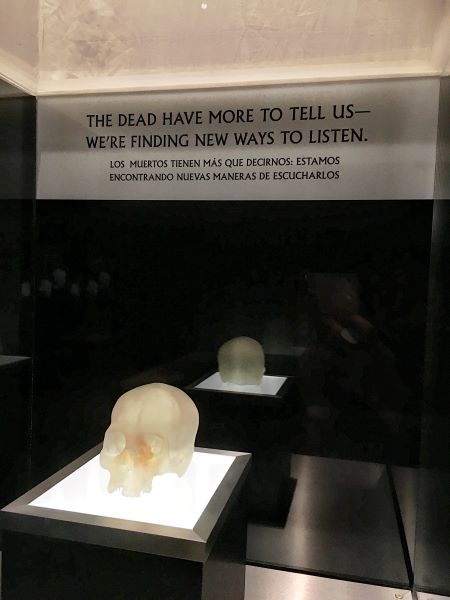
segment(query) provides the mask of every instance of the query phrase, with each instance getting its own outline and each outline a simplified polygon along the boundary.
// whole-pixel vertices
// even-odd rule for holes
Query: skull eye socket
[[[150,448],[153,455],[159,455],[162,451],[163,445],[163,441],[161,437],[157,435],[151,434],[147,434],[143,436],[143,440],[144,444]]]
[[[117,456],[122,453],[126,446],[126,437],[122,432],[110,430],[108,429],[105,434],[103,445],[104,452],[111,456]]]

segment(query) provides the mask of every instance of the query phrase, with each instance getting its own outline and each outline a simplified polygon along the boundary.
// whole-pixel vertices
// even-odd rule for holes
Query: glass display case
[[[270,201],[48,200],[35,196],[35,100],[11,93],[0,114],[6,151],[0,154],[5,199],[0,200],[0,378],[2,463],[0,487],[4,599],[13,598],[15,581],[20,580],[20,597],[26,599],[30,580],[45,599],[59,597],[61,590],[119,598],[130,578],[135,579],[132,598],[146,597],[150,569],[161,598],[188,598],[180,581],[187,581],[192,598],[235,600],[242,597],[247,579],[246,599],[266,600],[266,591],[283,600],[321,581],[323,595],[412,599],[415,594],[450,596],[448,505],[450,494],[448,372],[448,253],[450,217],[448,171],[448,81],[442,81],[438,125],[435,200],[312,200]],[[116,400],[130,390],[155,382],[175,386],[191,397],[200,415],[194,458],[185,476],[166,480],[137,499],[107,494],[107,473],[97,461]],[[242,336],[257,341],[264,352],[260,382],[241,383],[225,379],[218,350],[228,341]],[[45,555],[57,566],[55,581],[44,581]],[[88,577],[77,583],[70,572],[73,564]],[[223,576],[235,586],[218,585]],[[105,568],[90,569],[96,561]]]
[[[97,443],[108,425],[111,409],[119,394],[140,385],[161,381],[184,389],[197,405],[200,421],[197,445],[251,453],[254,457],[249,483],[248,561],[255,564],[323,574],[407,588],[410,583],[394,486],[394,468],[417,468],[420,463],[420,426],[433,203],[429,201],[228,203],[97,201],[37,201],[37,236],[38,290],[59,268],[67,274],[62,288],[37,294],[36,315],[34,462],[36,480],[50,475]],[[265,377],[285,381],[277,391],[255,390],[249,385],[226,391],[208,383],[218,370],[217,351],[224,342],[242,334],[260,341],[265,350]],[[59,427],[70,414],[70,427]]]

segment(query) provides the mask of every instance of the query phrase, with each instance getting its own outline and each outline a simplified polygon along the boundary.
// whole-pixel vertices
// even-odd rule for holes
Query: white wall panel
[[[168,1],[140,0],[0,0],[0,74],[36,88],[41,93],[138,90],[296,81],[330,80],[440,74],[448,68],[450,29],[450,0],[172,0]]]
[[[34,91],[38,84],[39,42],[39,0],[0,0],[0,75],[12,82],[20,85],[29,91]]]

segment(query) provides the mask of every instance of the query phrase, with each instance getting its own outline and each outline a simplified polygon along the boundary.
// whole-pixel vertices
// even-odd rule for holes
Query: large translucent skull
[[[194,450],[195,437],[198,429],[199,419],[198,410],[189,396],[176,387],[159,383],[153,383],[135,388],[120,397],[113,408],[110,427],[106,431],[100,458],[100,465],[110,472],[108,491],[112,493],[117,489],[121,489],[124,496],[138,496],[143,492],[151,492],[153,477],[160,474],[175,473],[181,477],[189,466]]]
[[[265,372],[265,361],[263,348],[260,343],[253,339],[248,337],[238,337],[230,340],[225,343],[219,348],[218,357],[219,374],[223,382],[233,383],[243,385],[259,385]]]

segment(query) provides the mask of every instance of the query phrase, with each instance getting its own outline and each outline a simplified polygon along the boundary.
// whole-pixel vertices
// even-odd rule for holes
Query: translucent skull
[[[138,496],[143,492],[151,492],[153,476],[168,473],[175,473],[179,476],[183,475],[189,466],[193,456],[195,439],[199,422],[198,410],[189,396],[176,387],[159,383],[153,383],[135,388],[120,397],[113,408],[110,427],[106,431],[100,458],[100,465],[109,471],[110,475],[108,490],[111,493],[120,488],[124,496]]]
[[[259,385],[265,372],[265,361],[263,348],[260,343],[253,339],[248,337],[238,337],[230,340],[225,343],[219,348],[218,357],[219,374],[223,382],[233,383],[243,385]]]

